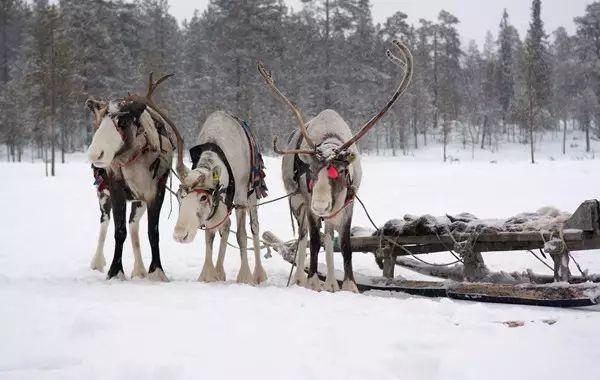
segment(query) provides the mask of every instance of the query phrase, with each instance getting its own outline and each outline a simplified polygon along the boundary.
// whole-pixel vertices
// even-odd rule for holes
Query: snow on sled
[[[572,215],[549,208],[542,209],[534,213],[523,213],[505,220],[480,220],[470,214],[448,215],[437,218],[427,215],[416,217],[408,215],[401,220],[391,220],[375,232],[355,227],[351,239],[352,252],[372,253],[383,272],[381,277],[367,276],[354,273],[359,291],[379,290],[404,292],[410,294],[431,297],[446,297],[462,300],[539,306],[566,307],[592,306],[600,302],[600,275],[589,274],[581,269],[581,276],[572,276],[569,265],[572,258],[570,251],[600,249],[600,203],[596,200],[585,201]],[[486,267],[482,253],[504,251],[508,253],[525,250],[535,255],[532,250],[538,250],[542,256],[551,258],[552,276],[536,274],[529,270],[525,272],[492,272]],[[296,241],[283,242],[267,230],[263,236],[265,242],[282,255],[285,260],[294,264]],[[457,262],[447,266],[427,263],[418,257],[424,254],[448,251],[457,257]],[[394,269],[396,265],[428,276],[439,277],[442,281],[411,281],[394,277]],[[335,241],[334,250],[339,253],[340,247]],[[319,276],[324,279],[321,270]]]

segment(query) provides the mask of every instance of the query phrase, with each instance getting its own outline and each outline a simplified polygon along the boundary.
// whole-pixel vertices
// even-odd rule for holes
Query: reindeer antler
[[[267,69],[261,61],[257,61],[257,68],[260,74],[271,91],[276,95],[288,106],[295,118],[299,128],[306,142],[313,151],[316,147],[316,146],[308,134],[304,120],[301,112],[296,105],[292,102],[275,86],[271,71]],[[286,154],[285,152],[280,154]]]
[[[381,111],[372,118],[349,140],[342,145],[338,151],[342,151],[354,144],[376,125],[377,123],[387,112],[394,104],[397,100],[406,90],[411,81],[413,70],[413,57],[408,47],[398,40],[393,40],[392,42],[395,47],[400,51],[403,56],[404,60],[396,56],[389,49],[386,52],[387,57],[393,62],[401,67],[404,71],[404,75],[398,88],[385,106],[381,110]]]
[[[154,82],[153,77],[153,72],[149,73],[148,87],[147,92],[145,97],[134,94],[128,96],[128,100],[139,102],[151,108],[159,114],[165,121],[165,122],[171,126],[176,136],[177,142],[177,157],[176,170],[181,179],[185,174],[185,166],[183,162],[183,157],[184,141],[175,124],[168,116],[165,112],[160,109],[153,101],[152,96],[157,87],[164,81],[175,74],[164,75]]]
[[[315,155],[317,151],[313,150],[282,150],[278,148],[277,143],[278,139],[276,136],[273,141],[273,149],[275,153],[283,155],[288,154],[298,154]]]

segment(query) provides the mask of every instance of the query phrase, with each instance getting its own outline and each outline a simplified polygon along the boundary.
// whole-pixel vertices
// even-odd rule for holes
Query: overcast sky
[[[482,46],[487,31],[489,30],[496,36],[503,8],[507,8],[513,25],[518,29],[522,39],[528,29],[531,0],[371,0],[374,22],[382,22],[397,11],[401,11],[409,15],[409,22],[416,24],[420,18],[434,20],[442,8],[457,16],[460,21],[459,29],[464,45],[471,40],[475,40]],[[586,5],[592,2],[591,0],[542,0],[542,15],[545,25],[546,33],[550,33],[560,26],[564,26],[570,34],[575,33],[574,17],[582,15]],[[194,9],[204,10],[209,0],[170,0],[171,8],[171,13],[181,21],[188,19],[192,16]],[[302,8],[300,0],[285,0],[295,11]]]

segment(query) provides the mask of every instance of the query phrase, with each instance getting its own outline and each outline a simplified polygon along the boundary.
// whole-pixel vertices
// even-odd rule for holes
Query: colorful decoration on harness
[[[328,176],[329,178],[334,180],[338,178],[339,177],[339,173],[336,167],[332,165],[330,165],[327,169]]]

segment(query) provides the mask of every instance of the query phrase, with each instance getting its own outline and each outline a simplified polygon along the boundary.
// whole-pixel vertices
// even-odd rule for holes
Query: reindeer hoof
[[[344,280],[344,281],[342,284],[342,290],[345,291],[349,291],[355,293],[359,293],[355,282],[350,280]]]
[[[223,267],[221,266],[216,268],[216,275],[217,281],[226,281],[226,275]]]
[[[329,275],[323,285],[323,286],[322,290],[334,293],[340,290],[339,285],[335,277],[330,278]]]
[[[122,269],[118,270],[119,271],[114,272],[111,270],[110,269],[107,275],[107,280],[117,279],[123,281],[127,280]]]
[[[266,281],[268,277],[267,276],[266,272],[262,266],[255,267],[255,268],[253,276],[253,279],[256,284],[260,284]]]
[[[90,269],[95,270],[100,272],[104,272],[104,268],[106,264],[106,261],[103,255],[95,255],[92,260],[90,265]]]
[[[307,276],[304,270],[296,269],[295,273],[294,274],[293,281],[292,283],[299,286],[306,287],[307,285]]]
[[[246,266],[245,268],[243,265],[238,274],[237,279],[236,278],[237,283],[254,285],[253,277],[248,267]]]
[[[314,291],[319,291],[321,290],[320,281],[317,274],[312,274],[314,275],[307,279],[306,287]]]
[[[160,268],[156,268],[156,269],[148,274],[148,279],[152,281],[161,282],[169,282],[169,280],[162,269]]]
[[[134,264],[134,268],[131,274],[131,277],[132,279],[137,277],[141,279],[147,278],[148,274],[143,264],[139,265]]]
[[[207,283],[219,281],[218,276],[216,272],[214,267],[211,265],[209,266],[205,265],[202,270],[200,275],[198,279],[199,282],[205,282]]]

